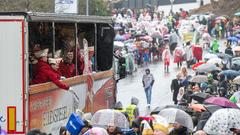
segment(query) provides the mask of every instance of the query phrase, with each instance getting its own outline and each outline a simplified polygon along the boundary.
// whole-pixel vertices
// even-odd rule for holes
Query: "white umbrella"
[[[218,58],[212,58],[208,60],[207,63],[214,64],[222,64],[222,59]]]
[[[223,108],[225,109],[220,109],[215,112],[214,112],[205,125],[203,130],[208,134],[221,135],[228,135],[232,134],[232,131],[231,133],[230,128],[235,128],[239,129],[240,127],[240,111],[239,109],[235,109]]]
[[[207,59],[208,60],[212,58],[218,58],[218,56],[217,55],[210,53],[206,53],[208,54],[204,55],[204,59]]]
[[[91,124],[94,126],[108,126],[109,124],[120,128],[129,128],[129,123],[127,119],[123,113],[115,111],[116,110],[108,109],[102,109],[104,110],[100,110],[96,112],[93,116],[91,120]]]
[[[124,47],[124,43],[120,41],[114,41],[114,46],[119,47]]]

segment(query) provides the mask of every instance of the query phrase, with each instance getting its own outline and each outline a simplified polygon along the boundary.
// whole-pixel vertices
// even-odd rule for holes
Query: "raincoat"
[[[162,59],[164,63],[164,65],[169,66],[170,64],[170,51],[167,49],[165,49],[162,54]]]
[[[183,57],[184,52],[182,48],[181,47],[177,47],[177,49],[176,47],[173,54],[174,56],[174,63],[178,63],[183,61],[184,60]]]
[[[202,60],[202,55],[203,51],[201,46],[197,45],[193,45],[195,46],[192,46],[193,56],[194,57],[199,61],[200,60]]]
[[[212,46],[211,49],[213,53],[218,53],[219,51],[219,44],[217,40],[216,39],[212,42]]]

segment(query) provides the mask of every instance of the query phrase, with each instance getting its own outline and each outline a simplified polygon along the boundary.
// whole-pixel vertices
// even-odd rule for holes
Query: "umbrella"
[[[232,49],[236,52],[239,52],[240,50],[240,46],[237,46]]]
[[[84,135],[108,135],[107,131],[103,128],[98,127],[94,127],[88,130],[88,131],[83,134]]]
[[[187,106],[179,105],[167,105],[165,106],[158,106],[151,111],[151,115],[156,114],[157,114],[162,110],[168,108],[174,108],[182,110],[186,112],[190,112],[190,111]]]
[[[197,67],[196,70],[198,72],[206,72],[217,71],[218,69],[218,71],[222,70],[215,65],[216,64],[207,63],[205,64],[203,64]]]
[[[138,37],[145,36],[147,34],[141,33],[137,33],[133,36]]]
[[[153,38],[161,39],[162,37],[161,33],[159,32],[155,32],[150,36]]]
[[[236,37],[228,37],[227,40],[234,41],[234,42],[238,42],[239,39]]]
[[[193,130],[193,122],[191,116],[185,112],[179,109],[173,108],[165,108],[167,109],[162,109],[164,110],[160,111],[159,115],[167,119],[169,123],[176,123],[176,122],[187,128],[191,130]]]
[[[237,12],[233,15],[237,16],[240,16],[240,12]]]
[[[208,79],[206,75],[195,75],[197,76],[193,76],[189,81],[191,82],[200,83],[204,82],[208,82]]]
[[[119,47],[124,47],[124,43],[120,41],[114,41],[114,46]]]
[[[151,36],[146,35],[146,36],[140,38],[148,41],[152,41],[153,40]]]
[[[124,41],[125,39],[125,37],[120,35],[116,35],[114,40],[117,41]]]
[[[222,59],[226,59],[224,58],[231,59],[232,57],[232,56],[228,54],[222,53],[218,53],[217,56]]]
[[[195,100],[201,103],[206,99],[210,97],[210,95],[206,93],[202,92],[198,92],[198,93],[191,94],[190,97],[191,97]]]
[[[210,53],[206,53],[208,54],[204,55],[204,59],[207,59],[208,60],[212,58],[218,58],[218,56],[217,55]]]
[[[114,30],[121,30],[123,28],[120,26],[114,26]]]
[[[238,84],[240,84],[240,76],[237,76],[237,77],[233,79],[233,83]]]
[[[110,124],[117,127],[122,128],[127,128],[129,127],[129,123],[127,119],[123,113],[115,111],[111,109],[102,109],[104,110],[100,110],[96,112],[93,116],[91,120],[91,124],[94,126],[108,126]]]
[[[214,112],[205,125],[203,130],[208,134],[224,135],[228,135],[232,134],[232,131],[231,133],[230,128],[235,128],[239,129],[240,127],[240,110],[236,109],[232,109],[226,108],[224,109],[219,109],[218,111]]]
[[[239,75],[240,75],[240,72],[233,70],[226,70],[222,71],[218,74],[231,77],[235,77]]]
[[[227,20],[226,17],[222,16],[220,16],[215,19],[216,20]]]
[[[208,112],[213,113],[218,110],[221,109],[222,109],[222,107],[217,105],[213,105],[209,104],[210,105],[204,105],[204,106]]]
[[[189,107],[190,108],[197,112],[202,112],[206,110],[206,108],[201,104],[190,104]]]
[[[240,34],[238,34],[234,37],[238,37],[236,38],[240,39]]]
[[[153,128],[154,130],[159,129],[166,134],[170,134],[169,133],[171,127],[169,123],[166,118],[163,117],[159,115],[153,115],[151,116],[155,119],[151,122],[153,123]]]
[[[197,63],[192,66],[192,70],[194,70],[199,66],[206,63],[207,62],[199,62]]]
[[[203,102],[207,103],[217,105],[224,107],[233,108],[238,108],[238,106],[237,105],[233,103],[229,100],[223,97],[211,97],[207,99]]]
[[[216,64],[222,64],[222,59],[218,58],[212,58],[208,60],[207,63]]]
[[[232,59],[232,62],[236,61],[240,61],[240,57],[236,57]]]

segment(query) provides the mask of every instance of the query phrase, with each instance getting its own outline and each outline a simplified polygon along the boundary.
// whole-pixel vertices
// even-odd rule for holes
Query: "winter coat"
[[[70,64],[66,62],[61,62],[59,66],[59,68],[61,75],[67,78],[74,77],[76,75],[76,71],[75,64],[72,63]]]
[[[67,90],[69,89],[69,86],[59,81],[61,76],[60,72],[56,71],[53,69],[51,67],[48,63],[45,62],[40,60],[38,63],[38,67],[39,66],[35,77],[32,82],[34,83],[32,84],[36,84],[49,82],[51,81],[60,88]]]
[[[169,66],[170,64],[170,51],[167,49],[165,49],[162,54],[162,59],[164,63],[164,65],[165,65]]]
[[[173,90],[173,101],[177,101],[177,97],[179,92],[179,88],[181,87],[181,80],[179,84],[179,80],[175,79],[173,79],[171,85],[171,90]]]

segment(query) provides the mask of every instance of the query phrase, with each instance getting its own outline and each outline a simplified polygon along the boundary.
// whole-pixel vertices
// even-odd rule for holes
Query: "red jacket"
[[[34,85],[35,84],[43,83],[51,81],[60,88],[67,90],[69,89],[69,86],[59,81],[61,76],[62,75],[58,72],[52,69],[50,65],[49,64],[45,62],[40,60],[38,63],[38,66],[36,75],[32,81]]]
[[[65,62],[61,62],[59,66],[59,68],[61,75],[67,78],[74,77],[76,75],[76,71],[75,64],[71,63],[71,64]]]

